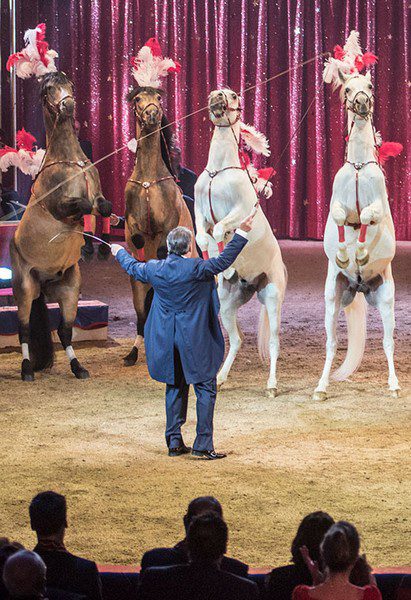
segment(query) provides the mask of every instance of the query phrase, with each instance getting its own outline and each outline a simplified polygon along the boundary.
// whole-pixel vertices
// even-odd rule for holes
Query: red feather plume
[[[399,155],[403,150],[403,146],[401,143],[393,142],[383,142],[378,151],[378,159],[380,164],[382,165],[391,157],[395,157]]]
[[[163,57],[161,48],[157,38],[153,37],[152,36],[144,45],[148,47],[149,47],[153,56],[162,58]]]
[[[266,167],[268,168],[263,168],[258,170],[258,174],[259,178],[267,180],[267,181],[273,177],[276,173],[276,171],[271,167]]]
[[[19,151],[16,149],[5,145],[4,147],[0,148],[0,157],[1,157],[11,152],[13,153],[17,153]]]
[[[378,61],[378,57],[374,54],[370,52],[365,52],[362,57],[362,61],[365,67],[366,67],[370,66],[374,64]]]
[[[344,58],[345,54],[345,53],[343,49],[340,45],[336,45],[333,50],[334,54],[334,58],[338,60],[342,60]]]
[[[32,134],[28,132],[23,128],[17,132],[16,137],[16,144],[19,149],[23,149],[28,151],[32,151],[33,146],[36,142],[36,138]]]

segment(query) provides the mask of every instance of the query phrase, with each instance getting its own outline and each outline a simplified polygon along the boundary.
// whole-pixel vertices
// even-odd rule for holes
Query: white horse
[[[279,336],[281,309],[286,287],[286,272],[278,243],[262,210],[258,204],[252,230],[249,235],[249,241],[231,268],[219,276],[218,283],[222,322],[228,333],[230,346],[228,354],[217,379],[219,387],[225,382],[242,342],[242,334],[238,326],[237,311],[256,293],[262,305],[258,335],[258,344],[261,357],[270,357],[270,372],[267,384],[267,394],[273,398],[277,392],[276,364],[279,352]],[[256,193],[247,173],[241,166],[238,149],[238,141],[240,137],[240,100],[237,94],[228,88],[211,92],[209,99],[210,118],[215,127],[206,168],[198,179],[195,188],[195,211],[197,232],[196,241],[203,252],[215,255],[231,237],[235,229],[246,216],[252,212],[256,204]]]
[[[395,371],[393,358],[394,350],[393,331],[395,326],[394,307],[394,283],[391,266],[395,253],[395,232],[387,196],[384,174],[377,160],[376,141],[372,120],[373,98],[371,76],[357,73],[345,75],[339,70],[339,78],[342,85],[341,97],[344,102],[348,116],[348,138],[345,164],[335,175],[331,204],[324,237],[324,249],[329,260],[325,291],[325,326],[327,337],[325,367],[313,396],[315,400],[326,399],[326,392],[329,382],[330,371],[337,347],[336,331],[338,314],[342,306],[345,310],[348,333],[348,346],[345,360],[333,376],[337,380],[345,380],[357,369],[361,362],[365,348],[367,303],[378,308],[382,319],[384,331],[383,347],[387,358],[389,370],[388,384],[392,396],[398,397],[400,389]]]

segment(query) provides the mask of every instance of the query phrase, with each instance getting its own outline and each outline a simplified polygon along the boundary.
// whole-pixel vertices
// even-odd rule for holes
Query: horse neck
[[[209,171],[222,169],[231,166],[241,167],[238,152],[238,142],[240,134],[240,124],[237,123],[231,127],[215,127],[210,147],[208,162],[206,167]]]
[[[152,131],[145,132],[141,130],[139,124],[137,124],[136,135],[138,142],[136,160],[133,172],[133,176],[138,179],[151,180],[155,180],[161,177],[171,175],[163,161],[161,150],[161,134],[159,129]]]
[[[68,160],[70,161],[85,160],[86,158],[81,148],[74,129],[73,119],[66,119],[62,120],[56,117],[45,113],[46,141],[46,146],[47,150],[45,163],[47,164],[56,160]],[[54,121],[57,118],[57,122]]]
[[[375,143],[372,119],[370,118],[365,121],[353,115],[349,114],[348,123],[349,138],[347,152],[347,161],[355,163],[363,163],[371,161],[375,161]]]

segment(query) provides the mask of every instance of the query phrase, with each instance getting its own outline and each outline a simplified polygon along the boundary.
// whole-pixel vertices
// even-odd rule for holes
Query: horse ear
[[[369,71],[367,71],[365,75],[366,79],[371,82],[371,72]]]
[[[341,82],[343,85],[346,82],[347,78],[347,77],[339,68],[338,70],[338,75]]]

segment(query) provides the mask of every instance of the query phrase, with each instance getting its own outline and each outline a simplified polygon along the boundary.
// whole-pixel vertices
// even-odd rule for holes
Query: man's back
[[[101,580],[95,563],[91,561],[78,557],[66,551],[54,550],[45,550],[38,546],[33,550],[41,556],[47,567],[47,586],[84,595],[90,600],[102,600],[102,595]]]
[[[140,600],[146,600],[255,600],[259,597],[257,585],[251,581],[221,570],[215,566],[194,564],[169,567],[150,568],[142,575],[140,587]]]
[[[155,548],[145,553],[142,558],[141,563],[142,572],[151,567],[164,567],[188,564],[189,560],[188,554],[183,541],[181,542],[174,547],[170,548]],[[221,563],[221,570],[228,572],[241,577],[247,577],[248,569],[248,565],[240,561],[230,557],[223,556]]]

